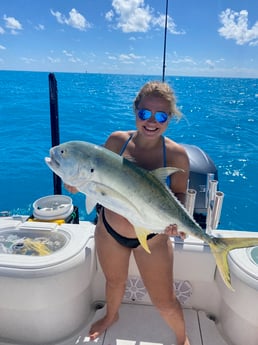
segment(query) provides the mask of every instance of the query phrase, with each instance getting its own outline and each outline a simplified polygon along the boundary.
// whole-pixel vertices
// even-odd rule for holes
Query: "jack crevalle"
[[[208,235],[190,215],[169,189],[165,185],[165,178],[180,169],[174,168],[161,168],[150,172],[137,166],[133,163],[103,147],[86,142],[78,141],[71,141],[50,149],[50,157],[44,158],[47,164],[65,183],[75,187],[81,192],[86,194],[86,209],[89,214],[98,202],[105,207],[125,217],[134,226],[135,232],[141,244],[146,251],[150,253],[146,238],[149,232],[161,233],[170,223],[176,223],[179,230],[192,235],[208,243],[215,258],[217,266],[226,285],[232,289],[227,256],[228,252],[233,249],[258,245],[258,238],[219,238]]]

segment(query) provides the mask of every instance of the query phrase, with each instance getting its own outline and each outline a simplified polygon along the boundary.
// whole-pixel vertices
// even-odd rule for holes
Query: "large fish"
[[[95,205],[99,203],[105,207],[125,217],[134,226],[135,232],[141,244],[146,251],[150,253],[146,238],[149,232],[161,233],[170,223],[176,223],[181,231],[192,235],[208,243],[215,258],[217,266],[226,285],[232,289],[227,256],[228,252],[233,249],[258,245],[258,238],[218,238],[208,235],[190,215],[169,189],[165,185],[166,177],[181,169],[173,168],[161,168],[150,172],[137,166],[133,163],[103,147],[86,142],[78,141],[71,141],[50,149],[50,157],[44,158],[47,164],[65,183],[75,187],[81,192],[86,194],[86,206],[87,212],[91,212]]]

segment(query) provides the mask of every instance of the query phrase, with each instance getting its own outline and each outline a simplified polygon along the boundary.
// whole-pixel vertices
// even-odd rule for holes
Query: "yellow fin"
[[[147,252],[150,254],[151,252],[148,245],[147,241],[147,237],[150,233],[147,229],[140,227],[136,227],[134,228],[138,239],[141,245],[145,250]]]
[[[234,249],[252,247],[258,245],[258,238],[244,238],[238,237],[240,238],[213,238],[213,241],[209,243],[212,252],[215,258],[218,269],[224,282],[229,289],[234,290],[231,284],[231,280],[229,267],[227,257],[229,251]]]

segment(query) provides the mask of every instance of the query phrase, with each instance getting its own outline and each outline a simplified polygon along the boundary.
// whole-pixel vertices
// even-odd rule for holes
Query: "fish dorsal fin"
[[[181,172],[185,171],[179,168],[173,167],[162,167],[164,168],[159,168],[151,171],[152,174],[163,183],[165,184],[166,182],[166,178],[171,175],[175,173],[181,171]]]

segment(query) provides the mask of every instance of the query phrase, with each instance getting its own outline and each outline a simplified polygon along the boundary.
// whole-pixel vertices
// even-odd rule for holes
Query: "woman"
[[[106,315],[91,326],[89,334],[91,340],[95,339],[117,320],[119,307],[123,298],[128,274],[129,257],[133,254],[141,276],[152,302],[159,311],[164,320],[175,333],[177,340],[177,345],[190,345],[189,341],[186,335],[185,326],[182,309],[176,297],[173,287],[173,249],[168,235],[178,235],[177,226],[172,224],[165,229],[163,234],[153,234],[149,235],[148,243],[151,253],[150,255],[142,248],[137,239],[132,225],[123,217],[107,209],[102,208],[96,225],[95,238],[98,257],[106,279]],[[181,116],[176,107],[174,93],[166,83],[154,81],[145,84],[139,92],[134,102],[134,110],[136,118],[137,131],[121,131],[112,133],[105,143],[105,147],[112,151],[131,159],[138,165],[146,169],[151,170],[165,166],[181,168],[185,172],[177,172],[166,182],[180,201],[184,204],[189,172],[189,163],[187,155],[183,147],[162,135],[168,127],[169,122],[174,115]],[[68,190],[73,191],[72,187],[67,186]]]

